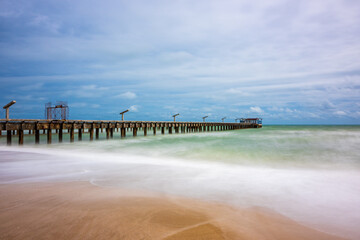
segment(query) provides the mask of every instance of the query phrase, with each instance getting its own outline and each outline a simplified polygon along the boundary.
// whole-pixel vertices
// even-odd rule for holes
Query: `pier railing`
[[[11,146],[12,140],[12,136],[17,135],[19,145],[24,144],[24,134],[33,135],[36,144],[40,144],[40,134],[47,134],[47,143],[51,144],[54,134],[58,135],[58,141],[63,142],[63,133],[68,133],[70,136],[70,142],[74,142],[76,132],[79,141],[81,141],[85,132],[89,134],[89,140],[99,139],[100,132],[106,131],[106,138],[108,139],[113,138],[115,130],[117,130],[122,138],[126,137],[126,132],[130,130],[133,136],[137,136],[138,131],[143,131],[144,136],[147,136],[148,130],[153,131],[153,135],[156,135],[158,129],[161,134],[165,134],[165,130],[167,130],[169,134],[176,133],[204,132],[213,131],[218,131],[233,130],[249,128],[261,128],[262,124],[246,123],[234,123],[212,122],[177,122],[155,121],[133,121],[79,120],[48,120],[26,119],[14,119],[8,120],[0,119],[0,136],[4,130],[7,138],[7,144]]]

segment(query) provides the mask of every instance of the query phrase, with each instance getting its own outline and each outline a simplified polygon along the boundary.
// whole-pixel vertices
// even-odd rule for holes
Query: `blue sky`
[[[44,0],[0,0],[0,104],[4,105],[12,99],[18,102],[11,108],[11,118],[44,118],[44,103],[60,100],[69,102],[71,119],[120,119],[119,112],[127,108],[131,110],[125,117],[129,120],[171,120],[171,114],[180,113],[179,121],[201,121],[202,116],[209,115],[208,121],[218,121],[225,116],[229,122],[238,117],[264,117],[264,124],[320,124],[360,124],[360,0],[322,0],[222,1],[202,0],[144,1]],[[6,113],[1,109],[1,118]]]

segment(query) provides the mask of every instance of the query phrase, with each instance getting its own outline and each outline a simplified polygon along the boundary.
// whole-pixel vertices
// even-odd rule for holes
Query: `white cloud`
[[[243,88],[231,88],[225,91],[228,93],[233,94],[234,94],[238,96],[249,96],[252,95],[247,92],[245,92],[244,93]]]
[[[337,111],[335,111],[334,114],[338,116],[345,116],[348,114],[346,112],[339,110]]]
[[[133,105],[129,107],[129,110],[133,112],[138,112],[139,106],[135,105]]]
[[[138,96],[133,92],[128,91],[128,92],[123,93],[115,96],[117,98],[130,99],[134,99]]]
[[[256,106],[254,107],[250,107],[250,112],[256,113],[260,114],[264,112],[263,111],[260,107]]]

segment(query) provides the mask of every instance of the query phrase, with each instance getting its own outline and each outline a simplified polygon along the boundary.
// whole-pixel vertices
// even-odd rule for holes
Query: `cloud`
[[[339,111],[335,111],[334,114],[334,115],[341,116],[345,116],[348,114],[344,111],[338,110]]]
[[[115,96],[115,98],[131,99],[133,99],[137,98],[137,95],[134,93],[129,91],[124,93],[123,93]]]
[[[254,107],[250,107],[250,112],[256,113],[260,114],[264,112],[263,111],[260,107],[256,106]]]
[[[249,96],[252,95],[246,92],[244,92],[242,88],[231,88],[225,91],[228,93],[233,94],[240,96]]]
[[[135,105],[133,105],[129,107],[129,110],[133,112],[138,112],[139,106]]]
[[[102,107],[104,114],[112,111],[114,98],[123,99],[126,105],[118,108],[126,108],[128,103],[124,100],[136,100],[141,92],[142,109],[148,109],[148,113],[137,112],[139,118],[152,114],[157,117],[169,115],[169,111],[189,112],[189,120],[198,119],[206,113],[211,113],[215,116],[230,115],[239,112],[261,113],[274,121],[285,118],[287,122],[302,121],[301,112],[306,118],[325,117],[330,121],[338,110],[350,114],[358,111],[360,99],[360,30],[360,1],[295,1],[274,0],[270,1],[211,1],[210,5],[207,0],[191,1],[125,1],[105,0],[101,2],[93,1],[47,1],[3,0],[0,9],[1,34],[0,55],[0,102],[7,102],[9,97],[23,95],[24,104],[29,104],[24,100],[53,101],[64,99],[70,103],[85,103],[90,108]],[[360,116],[353,114],[353,123],[360,123]],[[84,116],[93,117],[91,111],[83,111]],[[164,108],[165,105],[173,106],[173,110]],[[111,114],[102,116],[112,118]],[[339,122],[346,118],[338,118]]]

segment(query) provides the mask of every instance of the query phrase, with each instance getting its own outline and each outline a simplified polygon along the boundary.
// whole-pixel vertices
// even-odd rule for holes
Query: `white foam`
[[[184,196],[223,202],[237,206],[262,206],[271,208],[296,220],[322,230],[332,229],[332,233],[355,239],[360,239],[360,213],[360,175],[358,170],[334,170],[275,168],[264,166],[251,166],[231,165],[223,163],[187,161],[174,158],[159,158],[147,157],[116,152],[111,153],[81,150],[7,147],[0,147],[0,154],[2,158],[0,172],[4,179],[1,183],[37,181],[69,181],[76,180],[87,181],[100,186],[115,186],[138,189],[143,189]]]

